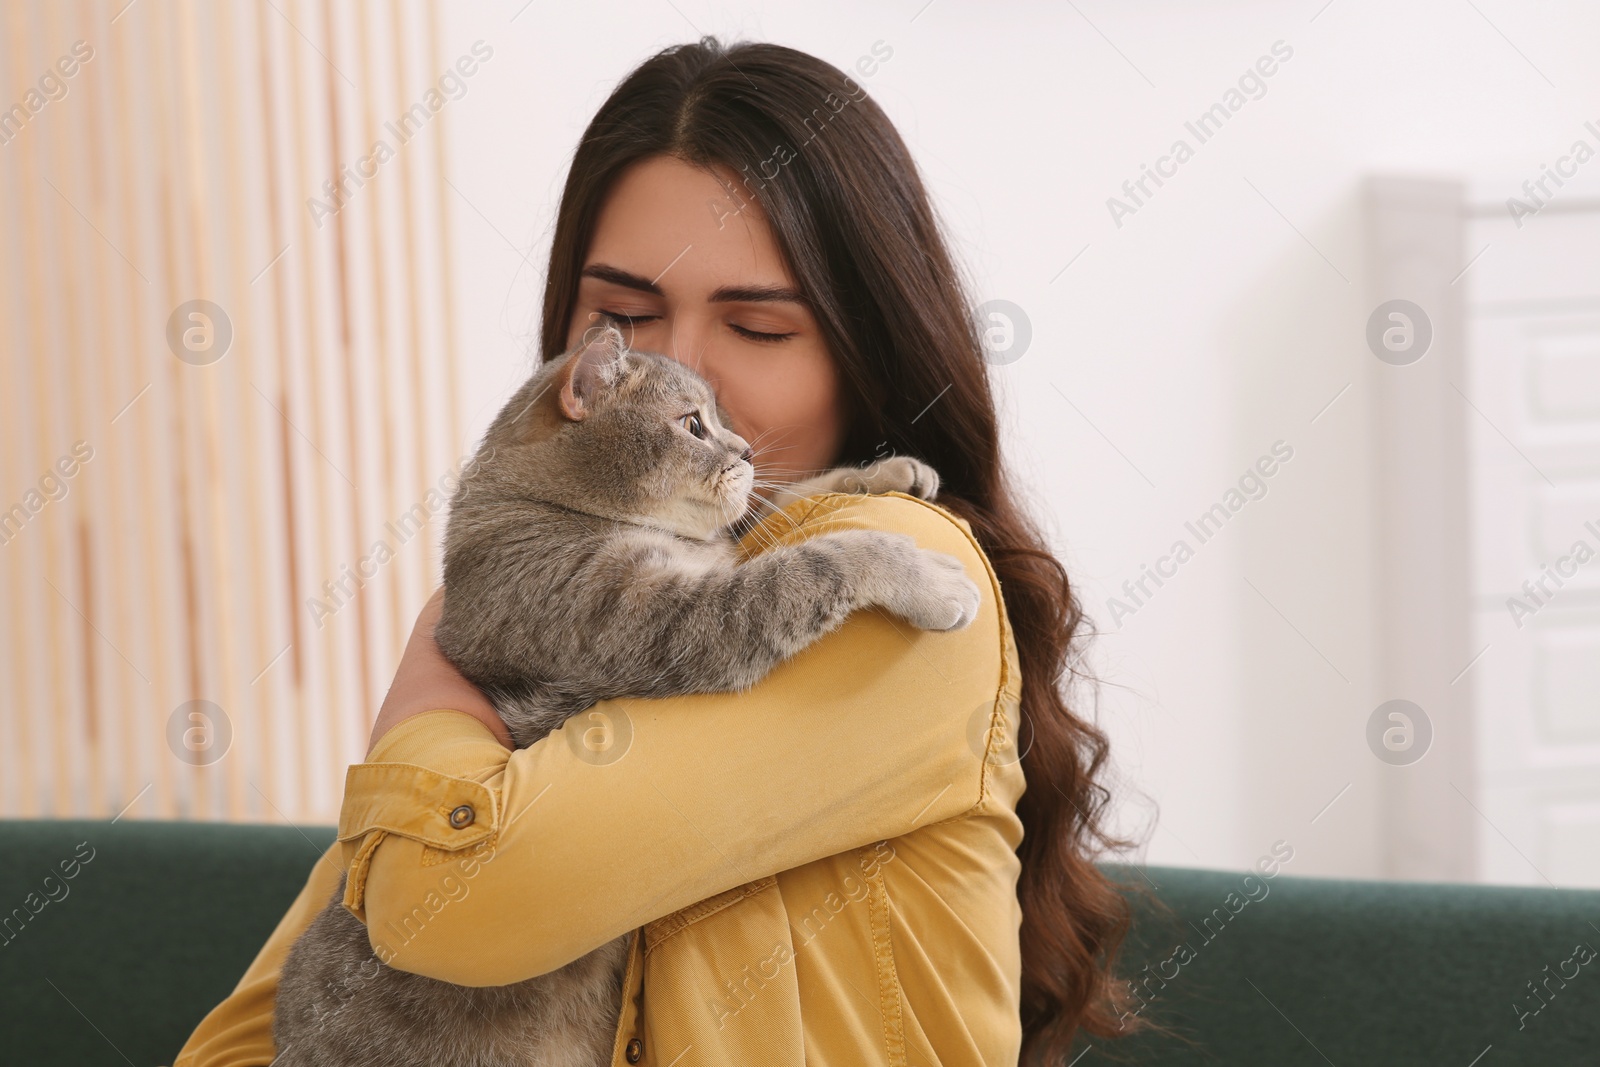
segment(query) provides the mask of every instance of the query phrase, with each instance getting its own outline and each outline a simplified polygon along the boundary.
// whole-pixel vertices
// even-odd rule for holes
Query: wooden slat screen
[[[334,822],[346,764],[362,759],[371,723],[415,614],[439,578],[438,547],[451,475],[467,450],[458,422],[444,113],[432,116],[402,142],[386,127],[416,105],[444,68],[434,4],[387,2],[134,0],[6,1],[0,20],[0,122],[0,614],[0,671],[8,683],[0,723],[0,816]]]

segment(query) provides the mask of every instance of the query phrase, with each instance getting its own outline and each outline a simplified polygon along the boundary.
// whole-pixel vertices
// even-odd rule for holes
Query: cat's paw
[[[929,464],[909,456],[891,456],[853,473],[852,481],[861,486],[850,491],[870,493],[902,492],[926,500],[934,500],[941,482],[937,473]]]
[[[943,553],[918,549],[915,573],[908,575],[888,609],[921,629],[940,632],[958,630],[970,625],[976,617],[981,601],[978,586],[967,576],[964,566],[956,557]]]

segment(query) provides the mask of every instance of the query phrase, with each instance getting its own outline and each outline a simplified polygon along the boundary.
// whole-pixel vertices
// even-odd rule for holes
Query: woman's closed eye
[[[633,326],[652,321],[661,316],[655,315],[631,315],[599,309],[596,313],[620,326]]]
[[[730,322],[729,327],[740,335],[748,339],[764,343],[775,343],[784,341],[794,336],[794,332],[780,333],[763,332],[749,329]]]
[[[758,331],[733,323],[728,323],[729,328],[743,338],[761,343],[778,343],[795,336],[795,332],[774,332]],[[600,309],[596,312],[603,317],[620,326],[635,328],[660,318],[660,315],[632,315]]]

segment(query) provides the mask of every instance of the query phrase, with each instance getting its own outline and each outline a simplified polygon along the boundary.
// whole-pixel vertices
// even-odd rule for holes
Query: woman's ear
[[[612,323],[586,331],[585,339],[568,358],[556,377],[561,412],[571,421],[581,421],[593,410],[595,398],[600,390],[614,385],[619,377],[626,346],[621,332]]]

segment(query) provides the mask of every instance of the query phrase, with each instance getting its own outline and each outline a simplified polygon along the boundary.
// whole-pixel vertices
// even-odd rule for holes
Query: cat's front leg
[[[726,572],[705,574],[694,584],[674,585],[651,614],[671,624],[657,628],[654,640],[630,642],[615,668],[636,671],[635,684],[650,685],[649,694],[747,688],[775,666],[839,626],[852,611],[880,607],[925,631],[949,631],[970,626],[981,607],[981,592],[955,556],[921,548],[910,535],[881,530],[845,530],[813,536],[795,544],[772,548]]]
[[[779,508],[807,496],[833,492],[873,494],[877,493],[902,492],[927,500],[935,499],[940,482],[937,472],[927,463],[909,456],[892,456],[864,467],[836,467],[814,477],[785,486],[774,494],[773,503]]]
[[[736,565],[710,565],[664,543],[641,538],[620,541],[593,562],[586,580],[601,593],[606,611],[571,662],[571,669],[586,674],[579,691],[649,696],[745,689],[759,681],[769,670],[842,624],[853,611],[879,607],[926,631],[949,631],[971,625],[981,607],[981,593],[957,557],[920,547],[911,535],[883,530],[857,529],[818,534],[796,543],[774,547]]]

